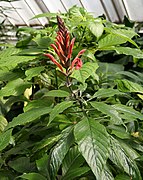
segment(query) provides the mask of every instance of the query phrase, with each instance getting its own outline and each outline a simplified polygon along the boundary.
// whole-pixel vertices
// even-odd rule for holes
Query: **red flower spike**
[[[64,72],[63,68],[56,60],[51,54],[43,54],[47,57],[50,58],[53,63],[57,65],[62,72]]]
[[[65,26],[63,21],[58,15],[57,17],[57,21],[59,30],[58,30],[56,39],[55,44],[51,44],[51,46],[54,50],[58,57],[59,57],[60,63],[50,54],[46,54],[44,55],[51,59],[52,62],[61,70],[64,75],[68,76],[72,73],[74,68],[76,69],[80,69],[82,66],[82,59],[81,61],[80,57],[85,51],[85,49],[81,50],[74,59],[72,62],[72,55],[75,39],[74,37],[71,41],[70,38],[70,34],[68,30]],[[64,72],[64,67],[66,71],[66,73],[64,73]]]

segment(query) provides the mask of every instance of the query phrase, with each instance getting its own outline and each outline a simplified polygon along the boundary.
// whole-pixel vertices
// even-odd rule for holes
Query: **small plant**
[[[1,51],[0,62],[1,67],[0,72],[0,80],[1,84],[0,97],[1,112],[0,117],[0,178],[15,179],[31,179],[52,180],[56,179],[69,180],[79,179],[116,180],[122,179],[133,180],[141,180],[143,175],[142,157],[143,149],[142,122],[143,118],[142,109],[143,90],[142,83],[142,70],[138,71],[134,68],[143,56],[137,40],[133,40],[137,35],[132,28],[126,26],[114,24],[102,18],[94,18],[82,8],[74,6],[65,14],[58,16],[55,14],[45,14],[36,16],[35,18],[46,16],[51,17],[49,27],[42,30],[35,30],[31,28],[25,28],[19,29],[17,33],[20,38],[15,47],[11,47]]]

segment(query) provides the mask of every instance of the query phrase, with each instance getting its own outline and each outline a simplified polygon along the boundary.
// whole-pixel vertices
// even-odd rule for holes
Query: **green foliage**
[[[53,179],[70,180],[74,179],[119,180],[124,179],[141,180],[143,176],[143,164],[142,160],[143,146],[143,87],[142,62],[143,56],[142,47],[142,38],[134,31],[134,27],[112,23],[101,17],[95,18],[82,7],[73,6],[67,13],[60,15],[71,34],[71,38],[75,37],[75,41],[71,63],[81,49],[86,49],[81,58],[83,65],[80,69],[73,68],[68,75],[63,74],[69,69],[64,68],[62,73],[51,60],[43,55],[46,53],[50,53],[54,55],[55,59],[60,62],[50,45],[54,43],[57,33],[58,27],[55,13],[46,13],[34,16],[34,18],[49,17],[49,26],[40,30],[29,27],[20,28],[17,32],[18,41],[16,45],[6,46],[4,50],[0,52],[0,179],[5,179],[10,180],[17,179],[40,180]]]
[[[108,150],[109,145],[108,134],[104,126],[96,122],[92,119],[89,119],[85,118],[85,119],[79,122],[75,127],[75,132],[74,130],[76,141],[78,144],[79,150],[83,156],[93,172],[97,179],[102,179],[102,178],[104,174],[104,166],[106,163],[108,157],[109,149]]]

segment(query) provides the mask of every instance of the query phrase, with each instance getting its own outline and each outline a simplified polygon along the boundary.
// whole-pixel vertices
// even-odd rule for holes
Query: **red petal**
[[[50,58],[53,63],[57,65],[55,66],[58,66],[59,67],[62,72],[63,70],[63,69],[61,65],[61,64],[58,63],[54,57],[50,54],[43,54],[47,57]]]
[[[79,69],[82,67],[82,63],[83,64],[81,59],[79,59],[75,68],[78,70]]]
[[[60,55],[60,53],[56,46],[53,44],[51,44],[51,46],[55,51],[58,56]]]
[[[72,54],[73,47],[74,45],[75,39],[74,37],[71,41],[69,48],[68,57],[69,58],[71,58]]]
[[[82,60],[80,58],[76,57],[72,62],[71,67],[72,70],[74,67],[74,65],[76,69],[80,69],[82,66]]]
[[[67,33],[66,38],[66,49],[68,49],[70,41],[70,37],[69,33]]]
[[[64,54],[63,50],[59,42],[56,41],[57,47],[58,45],[58,51],[59,49],[60,53]]]
[[[81,56],[86,50],[87,49],[85,49],[81,50],[78,54],[77,57]]]

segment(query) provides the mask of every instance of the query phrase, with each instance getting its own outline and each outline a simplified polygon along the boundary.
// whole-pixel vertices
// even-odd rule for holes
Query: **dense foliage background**
[[[50,44],[54,44],[58,29],[56,15],[52,13],[47,13],[39,15],[33,18],[48,17],[50,22],[48,27],[38,30],[28,27],[18,29],[17,34],[19,41],[14,45],[4,47],[0,54],[0,84],[1,88],[0,93],[0,179],[8,180],[19,179],[38,180],[55,179],[70,180],[74,179],[121,180],[141,180],[143,175],[143,93],[143,76],[142,72],[143,68],[142,36],[138,34],[138,27],[127,19],[125,19],[125,24],[119,25],[108,21],[103,17],[95,18],[84,9],[74,6],[65,14],[59,14],[71,34],[71,38],[75,38],[75,43],[73,49],[73,59],[81,49],[86,49],[81,58],[84,65],[79,69],[72,72],[68,78],[60,71],[52,61],[42,54],[48,53],[52,54],[58,60],[57,56]]]

